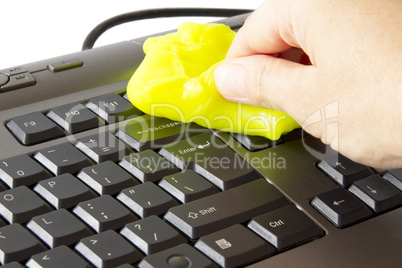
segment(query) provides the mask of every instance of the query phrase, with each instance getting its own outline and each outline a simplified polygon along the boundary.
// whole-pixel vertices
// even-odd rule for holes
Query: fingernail
[[[226,99],[233,101],[237,100],[239,101],[246,98],[247,94],[245,84],[245,66],[241,64],[228,61],[221,64],[216,68],[214,73],[215,85],[219,93]]]

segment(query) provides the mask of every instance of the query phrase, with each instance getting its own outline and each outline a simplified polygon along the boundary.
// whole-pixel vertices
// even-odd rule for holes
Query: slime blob
[[[216,67],[223,61],[236,33],[225,25],[210,23],[206,24],[184,23],[179,27],[177,32],[167,34],[163,36],[148,38],[144,44],[145,58],[130,80],[127,89],[128,96],[133,105],[145,113],[184,122],[194,122],[204,127],[231,132],[262,136],[274,140],[279,139],[281,135],[299,127],[296,121],[286,114],[278,111],[265,109],[231,102],[223,98],[215,88],[213,73]]]

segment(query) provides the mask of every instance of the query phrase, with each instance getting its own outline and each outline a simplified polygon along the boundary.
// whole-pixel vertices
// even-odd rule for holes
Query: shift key
[[[197,200],[178,206],[171,208],[165,216],[165,219],[174,225],[192,239],[196,239],[207,234],[217,231],[238,223],[242,223],[249,220],[254,217],[287,205],[290,202],[276,188],[264,179],[259,179],[243,185]]]

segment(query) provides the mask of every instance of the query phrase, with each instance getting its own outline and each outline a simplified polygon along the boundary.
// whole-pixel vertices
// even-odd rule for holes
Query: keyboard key
[[[26,267],[21,264],[17,262],[12,262],[10,263],[9,263],[5,265],[1,266],[4,268],[24,268]]]
[[[137,250],[128,242],[114,231],[108,229],[108,231],[82,239],[74,248],[78,251],[96,267],[104,268],[115,267],[122,264],[129,263],[136,263],[142,258],[142,254]]]
[[[221,189],[225,190],[242,184],[259,178],[259,176],[249,164],[242,159],[216,136],[211,133],[203,133],[175,143],[164,146],[159,153],[182,170],[187,169],[192,169]]]
[[[272,185],[264,179],[259,179],[237,187],[197,200],[171,208],[165,216],[166,219],[191,238],[195,239],[207,234],[217,231],[237,223],[241,223],[261,214],[271,211],[288,204],[288,200]]]
[[[115,268],[135,268],[131,265],[126,263],[127,264],[120,265]]]
[[[171,163],[150,149],[142,152],[130,154],[120,161],[119,164],[136,178],[143,182],[148,182],[146,181],[155,182],[161,180],[164,176],[172,174],[179,172]]]
[[[65,245],[69,246],[74,244],[84,237],[88,236],[93,234],[88,227],[87,227],[80,221],[68,211],[64,209],[60,209],[55,211],[54,211],[34,217],[29,223],[28,221],[27,227],[46,243],[50,248],[54,248],[58,246]]]
[[[79,103],[73,103],[54,108],[50,110],[46,115],[53,120],[67,132],[72,134],[91,129],[104,125],[104,124],[96,115],[83,105]]]
[[[314,207],[334,224],[336,227],[341,228],[346,227],[370,217],[372,213],[363,203],[354,196],[346,190],[342,188],[338,188],[319,195],[314,198],[311,204]]]
[[[109,160],[115,162],[121,159],[127,154],[128,150],[124,143],[119,140],[113,135],[109,132],[103,132],[79,140],[75,146],[84,153],[97,163],[104,162]]]
[[[138,215],[143,218],[152,215],[161,215],[165,213],[168,209],[179,204],[178,202],[160,188],[151,182],[146,182],[146,183],[125,189],[117,196],[118,201],[119,200]]]
[[[13,224],[0,228],[0,263],[5,264],[15,261],[23,261],[29,258],[33,255],[46,250],[46,248],[29,232],[23,227],[19,224]]]
[[[369,177],[355,182],[354,182],[349,189],[355,195],[373,210],[377,213],[380,213],[401,205],[402,203],[402,193],[392,186],[387,182],[377,175],[373,175]]]
[[[0,213],[8,222],[13,223],[24,223],[30,220],[34,216],[48,212],[52,210],[48,205],[31,190],[25,186],[22,186],[6,191],[0,193]]]
[[[388,170],[383,176],[384,179],[386,180],[401,191],[402,191],[402,169],[390,169],[392,170]]]
[[[118,94],[111,94],[91,99],[86,105],[90,109],[107,122],[109,123],[113,123],[125,120],[130,117],[138,116],[143,114],[142,112],[133,106],[130,102],[126,100]]]
[[[0,160],[0,177],[6,184],[12,188],[14,188],[22,185],[29,186],[38,182],[42,180],[50,177],[50,174],[43,169],[38,163],[28,156],[23,154],[24,155],[20,155],[6,159]]]
[[[324,234],[323,230],[316,225],[311,219],[293,205],[289,205],[278,209],[256,217],[247,226],[278,249],[278,250],[282,251],[292,247],[322,236]]]
[[[72,208],[80,202],[91,199],[97,197],[95,193],[90,190],[86,185],[76,178],[69,173],[65,173],[65,174],[45,180],[40,181],[34,188],[34,191],[38,193],[48,202],[56,208]]]
[[[327,159],[323,160],[318,163],[319,168],[336,182],[344,187],[347,187],[355,181],[369,176],[374,174],[374,172],[366,166],[356,163],[340,154],[331,157]]]
[[[248,150],[251,151],[256,151],[276,146],[284,142],[282,138],[274,141],[261,136],[255,136],[247,135],[239,133],[231,133],[232,138],[233,137]]]
[[[101,195],[107,194],[112,195],[118,193],[122,189],[138,184],[138,182],[132,178],[130,174],[129,174],[116,164],[110,160],[105,162],[82,169],[82,171],[78,173],[77,177],[84,182]]]
[[[46,141],[60,137],[64,136],[63,132],[57,125],[44,115],[39,112],[34,112],[32,113],[15,117],[8,122],[7,125],[8,128],[12,133],[22,144],[27,145],[31,145]]]
[[[118,229],[122,227],[126,224],[133,221],[137,220],[139,219],[135,216],[126,208],[115,199],[108,195],[104,195],[84,202],[79,203],[72,211],[77,215],[92,228],[99,233],[111,229]]]
[[[240,224],[237,224],[230,227],[202,237],[196,242],[195,247],[221,266],[222,267],[241,267],[261,259],[272,255],[275,253],[275,249],[261,238]]]
[[[185,238],[169,225],[158,217],[156,216],[151,216],[128,224],[122,229],[120,233],[136,246],[140,249],[147,255],[153,254],[160,251],[165,250],[172,247],[186,242]]]
[[[177,199],[183,203],[186,203],[219,192],[219,190],[201,176],[192,170],[185,170],[185,171],[171,175],[166,176],[160,181],[159,186],[161,187],[172,195]]]
[[[70,267],[79,268],[90,268],[89,264],[87,263],[73,251],[69,247],[65,246],[60,246],[53,249],[34,255],[27,263],[27,267],[32,268],[42,267],[43,268],[72,268]]]
[[[3,183],[0,179],[0,192],[4,191],[9,189],[9,187],[7,187],[5,183]]]
[[[40,150],[33,156],[54,174],[56,175],[60,175],[64,173],[75,173],[79,171],[83,168],[92,164],[86,157],[86,156],[77,149],[72,145],[68,143],[64,143],[55,146]]]
[[[164,145],[190,136],[201,131],[205,131],[206,130],[195,124],[188,124],[178,121],[172,121],[166,118],[156,117],[148,115],[144,115],[130,120],[127,124],[116,132],[116,136],[130,146],[138,151],[142,151],[148,149],[159,149]]]
[[[182,267],[201,268],[219,268],[216,264],[206,257],[201,253],[189,245],[187,244],[182,244],[177,246],[154,254],[147,256],[139,263],[139,267],[142,268],[154,267],[155,268],[178,268]]]

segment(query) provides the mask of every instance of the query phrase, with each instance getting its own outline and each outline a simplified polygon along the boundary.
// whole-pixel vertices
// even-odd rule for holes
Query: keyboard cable
[[[92,49],[96,41],[103,33],[112,28],[121,24],[140,20],[149,19],[161,18],[176,17],[229,17],[243,14],[250,13],[254,10],[248,9],[237,9],[215,8],[162,8],[160,9],[150,9],[131,12],[126,13],[115,16],[108,19],[102,22],[92,29],[85,39],[82,46],[82,50]]]

